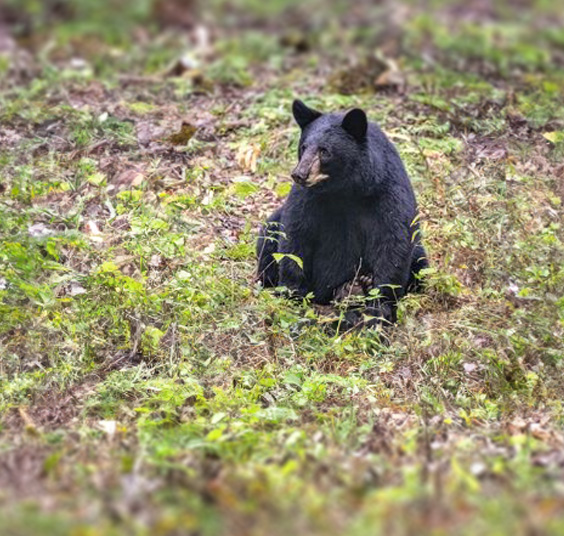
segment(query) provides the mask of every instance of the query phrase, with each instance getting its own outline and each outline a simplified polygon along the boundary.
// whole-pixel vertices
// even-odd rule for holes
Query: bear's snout
[[[295,169],[292,171],[291,176],[296,183],[302,186],[311,187],[329,178],[328,175],[321,172],[321,165],[318,153],[312,152],[310,153],[306,152],[302,157]]]
[[[292,171],[291,175],[292,179],[298,184],[303,185],[306,183],[309,176],[309,170],[300,169],[299,165]]]

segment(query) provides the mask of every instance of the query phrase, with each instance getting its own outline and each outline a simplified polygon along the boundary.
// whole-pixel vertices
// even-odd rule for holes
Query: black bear
[[[259,279],[265,287],[286,287],[295,297],[304,297],[312,292],[314,303],[328,304],[343,295],[342,289],[352,282],[359,281],[366,298],[366,314],[370,319],[368,324],[396,322],[397,301],[407,292],[418,285],[417,273],[427,265],[427,258],[419,236],[416,199],[408,176],[396,149],[376,124],[368,121],[364,110],[354,109],[346,113],[322,113],[308,107],[299,99],[293,102],[293,115],[301,130],[298,153],[299,162],[292,173],[294,184],[285,203],[272,214],[260,232],[257,248]]]

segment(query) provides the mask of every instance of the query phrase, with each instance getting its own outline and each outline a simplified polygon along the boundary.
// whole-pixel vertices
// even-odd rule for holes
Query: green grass
[[[57,15],[35,2],[20,3],[15,31],[19,54],[0,53],[0,448],[0,532],[15,535],[47,534],[256,535],[561,534],[564,529],[562,372],[564,360],[564,249],[562,229],[563,82],[561,12],[541,1],[524,10],[496,1],[488,14],[460,2],[435,1],[429,10],[407,1],[398,12],[391,5],[321,8],[319,4],[237,2],[202,5],[199,17],[211,27],[211,50],[195,52],[188,32],[163,21],[148,2],[124,4],[119,26],[112,0],[101,3],[72,1],[70,13]],[[254,246],[258,225],[288,193],[298,134],[289,110],[294,96],[324,110],[363,106],[397,145],[418,195],[424,241],[432,259],[425,292],[402,300],[398,325],[389,331],[336,334],[303,321],[319,317],[310,303],[293,303],[260,288],[254,280]],[[376,48],[396,61],[403,83],[378,92],[370,76],[347,82],[341,95],[331,82],[369,59]],[[172,66],[189,51],[194,67],[173,77]]]

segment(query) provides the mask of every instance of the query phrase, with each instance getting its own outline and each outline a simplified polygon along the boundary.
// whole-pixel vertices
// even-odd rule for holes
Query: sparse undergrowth
[[[564,530],[564,416],[563,412],[564,254],[561,223],[564,194],[564,22],[558,3],[433,2],[433,10],[406,3],[336,2],[330,11],[318,2],[212,2],[193,11],[178,1],[132,3],[117,32],[110,1],[58,3],[68,9],[37,11],[35,2],[7,2],[15,40],[0,26],[0,252],[0,530],[9,535],[46,534],[241,534],[562,534]],[[293,304],[260,289],[254,281],[254,244],[258,224],[288,192],[297,139],[289,109],[295,95],[324,110],[363,106],[398,146],[418,194],[424,239],[432,260],[425,293],[404,299],[398,325],[385,334],[369,331],[337,336],[301,321],[317,314],[309,304]]]

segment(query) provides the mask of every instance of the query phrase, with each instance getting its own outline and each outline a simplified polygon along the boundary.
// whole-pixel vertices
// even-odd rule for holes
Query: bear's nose
[[[297,168],[296,168],[292,171],[291,176],[292,178],[296,183],[301,184],[305,183],[307,179],[307,174],[304,173]]]

